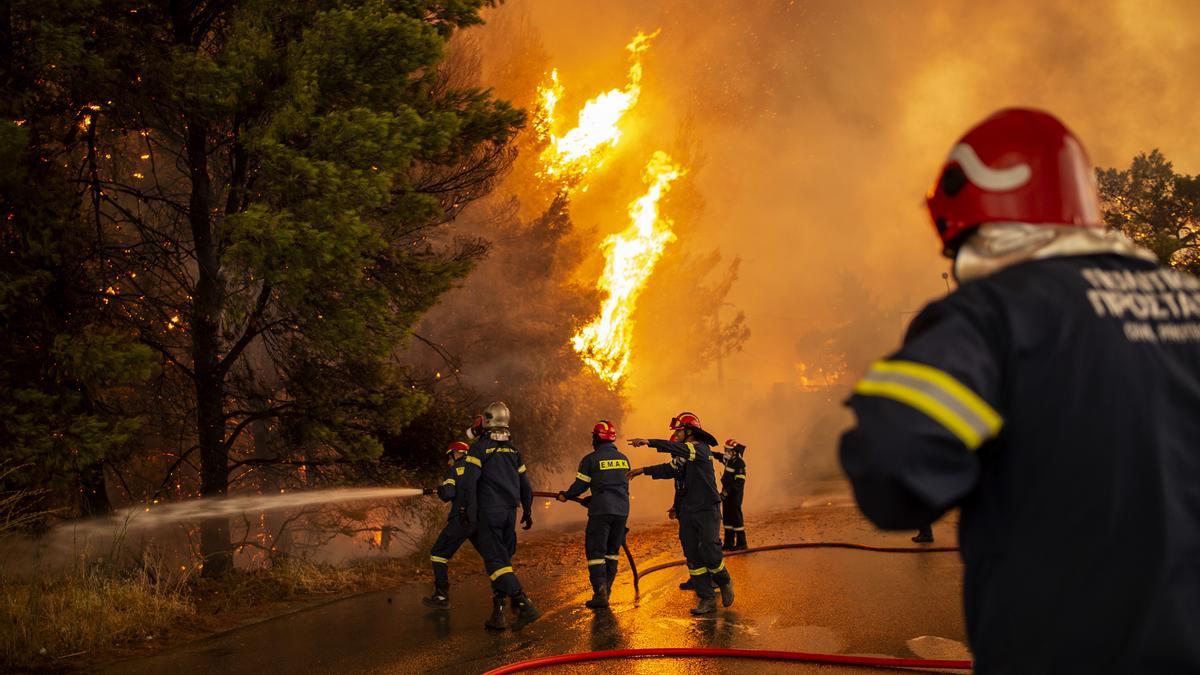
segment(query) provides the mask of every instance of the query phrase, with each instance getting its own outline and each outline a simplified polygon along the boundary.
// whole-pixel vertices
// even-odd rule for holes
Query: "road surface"
[[[429,589],[427,579],[401,588],[353,597],[236,630],[150,657],[109,666],[108,673],[191,675],[221,673],[261,675],[265,673],[478,673],[514,661],[561,653],[626,648],[699,646],[809,651],[925,658],[968,658],[960,601],[962,565],[957,553],[887,554],[842,550],[786,550],[733,557],[726,562],[735,582],[736,605],[704,619],[689,616],[695,597],[676,588],[687,575],[680,567],[643,576],[640,596],[636,600],[624,559],[609,611],[592,612],[582,605],[590,597],[580,527],[573,525],[540,532],[523,540],[515,562],[518,576],[545,616],[518,632],[490,633],[482,628],[490,609],[490,592],[477,555],[464,550],[452,563],[452,610],[428,611],[419,600]],[[747,526],[751,545],[809,541],[845,541],[875,545],[912,546],[909,533],[881,533],[864,521],[844,494],[809,499],[797,508],[751,518]],[[555,672],[776,672],[869,672],[858,668],[756,662],[681,660],[629,660],[559,668]],[[640,568],[681,557],[670,522],[638,524],[629,538]],[[934,527],[938,545],[954,545],[954,522],[943,521]]]

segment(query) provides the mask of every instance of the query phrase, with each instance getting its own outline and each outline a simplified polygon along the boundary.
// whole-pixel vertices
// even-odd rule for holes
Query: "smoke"
[[[923,197],[953,141],[971,125],[1002,106],[1035,106],[1057,113],[1080,135],[1098,166],[1121,166],[1138,152],[1159,147],[1186,173],[1200,171],[1200,127],[1194,121],[1194,75],[1200,68],[1196,3],[1128,0],[1007,2],[691,2],[687,0],[612,0],[599,12],[594,4],[511,0],[491,13],[489,25],[470,31],[483,47],[483,83],[525,105],[544,71],[558,67],[569,108],[623,80],[627,57],[622,48],[637,30],[663,29],[646,55],[643,93],[620,145],[605,169],[568,208],[572,227],[562,233],[550,263],[526,256],[524,265],[569,265],[571,283],[539,289],[555,297],[523,297],[528,306],[506,306],[515,322],[552,309],[557,320],[586,321],[598,300],[586,292],[604,263],[597,246],[602,237],[625,227],[624,206],[637,191],[643,162],[658,148],[689,158],[686,188],[678,185],[663,207],[678,236],[652,280],[639,314],[621,437],[666,435],[666,421],[680,410],[692,410],[722,439],[732,436],[749,446],[749,509],[799,501],[795,493],[824,489],[819,482],[836,477],[835,439],[850,420],[840,404],[868,362],[895,347],[915,310],[947,291],[944,262],[923,209]],[[714,350],[703,345],[741,311],[751,334],[742,351],[724,357],[719,378]],[[697,290],[719,285],[735,258],[737,280],[724,296]],[[607,402],[578,413],[572,424],[613,413]],[[586,428],[559,429],[582,453]],[[630,452],[636,466],[657,459],[641,450]],[[515,370],[545,367],[519,359],[508,363]],[[528,217],[545,207],[521,204]],[[570,404],[589,407],[588,397],[575,397]]]

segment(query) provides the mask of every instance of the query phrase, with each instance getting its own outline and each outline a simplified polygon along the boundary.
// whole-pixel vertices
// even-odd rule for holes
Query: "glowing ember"
[[[538,89],[539,111],[535,126],[538,137],[548,143],[540,157],[541,169],[538,174],[541,178],[559,183],[567,190],[573,189],[587,173],[599,166],[608,151],[615,147],[622,134],[618,125],[625,115],[638,101],[642,74],[641,54],[649,48],[651,41],[657,33],[647,35],[639,32],[626,47],[632,57],[625,87],[608,91],[588,101],[579,112],[576,126],[562,135],[554,134],[556,108],[564,93],[564,88],[559,82],[557,69],[551,72],[548,83]]]
[[[836,385],[847,371],[847,366],[843,363],[828,368],[820,366],[814,366],[799,361],[795,366],[799,382],[802,389],[809,391],[828,389]]]
[[[607,237],[602,245],[606,258],[606,266],[596,286],[606,294],[599,315],[579,330],[572,339],[572,345],[584,361],[611,387],[616,387],[624,377],[630,358],[629,352],[637,300],[667,244],[675,239],[670,220],[659,217],[659,202],[673,181],[685,173],[666,153],[659,151],[652,156],[645,170],[644,178],[648,186],[647,192],[629,205],[630,225],[621,233]]]

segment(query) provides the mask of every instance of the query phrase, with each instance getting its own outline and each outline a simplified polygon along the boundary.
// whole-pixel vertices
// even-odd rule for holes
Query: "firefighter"
[[[714,451],[712,455],[724,465],[721,482],[722,515],[724,526],[724,541],[722,549],[728,551],[745,550],[747,545],[742,508],[746,476],[746,465],[744,459],[746,446],[731,438],[725,441],[724,452]]]
[[[476,527],[476,543],[491,581],[493,593],[493,612],[484,624],[489,629],[502,630],[508,627],[503,608],[509,600],[517,613],[515,628],[519,628],[538,618],[540,613],[523,591],[512,566],[512,559],[516,549],[516,509],[518,505],[522,508],[521,526],[527,530],[532,526],[532,491],[520,453],[511,443],[509,427],[510,411],[503,402],[494,402],[484,409],[478,435],[465,458],[464,473],[460,480],[462,499],[459,509],[460,519],[469,527]]]
[[[672,433],[670,440],[634,438],[628,441],[634,447],[649,446],[672,457],[664,464],[634,469],[630,477],[646,474],[653,479],[673,479],[675,483],[675,500],[672,510],[679,524],[679,536],[689,570],[691,586],[699,598],[697,606],[690,611],[695,616],[714,612],[716,608],[713,584],[719,586],[723,606],[728,607],[734,602],[732,581],[723,559],[720,534],[721,527],[720,496],[717,490],[712,461],[712,447],[718,444],[711,434],[702,429],[698,417],[689,411],[672,418],[670,425]]]
[[[437,609],[448,609],[450,605],[449,600],[449,589],[448,566],[449,561],[465,541],[472,537],[472,530],[463,524],[458,517],[457,500],[457,481],[465,473],[465,459],[470,448],[467,443],[457,441],[450,444],[446,452],[448,469],[441,483],[436,489],[436,494],[444,502],[453,503],[446,523],[436,540],[431,551],[431,560],[434,576],[434,590],[432,596],[421,599],[425,605]]]
[[[1041,111],[1011,109],[998,112],[969,131],[954,147],[928,197],[929,211],[960,287],[924,309],[911,324],[899,351],[872,366],[849,400],[858,424],[841,438],[840,457],[862,512],[884,529],[915,529],[933,522],[948,509],[959,505],[967,630],[978,673],[1133,673],[1200,672],[1200,375],[1200,279],[1158,264],[1154,256],[1103,224],[1091,165],[1080,142],[1059,120]]]
[[[592,430],[592,451],[581,460],[575,480],[567,490],[558,492],[558,500],[564,502],[590,490],[592,494],[587,498],[588,518],[585,533],[585,550],[589,576],[594,596],[585,603],[588,608],[597,609],[608,607],[610,593],[618,570],[619,552],[624,541],[630,506],[628,485],[630,469],[628,458],[617,449],[614,443],[617,433],[615,426],[607,420],[599,420]]]

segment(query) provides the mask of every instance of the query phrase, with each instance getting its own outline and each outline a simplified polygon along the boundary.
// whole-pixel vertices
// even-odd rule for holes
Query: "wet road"
[[[590,596],[581,544],[582,532],[569,527],[524,541],[516,561],[519,578],[545,616],[519,632],[487,633],[481,625],[490,608],[490,595],[477,556],[460,554],[452,564],[452,611],[429,611],[419,603],[428,590],[426,583],[346,599],[184,646],[150,658],[114,665],[106,672],[171,674],[299,672],[310,673],[477,673],[511,662],[559,653],[624,648],[699,646],[810,651],[930,658],[969,658],[960,606],[961,566],[957,553],[885,554],[843,550],[786,550],[737,556],[728,560],[737,595],[736,604],[711,618],[694,619],[688,613],[695,596],[675,588],[685,575],[680,567],[643,576],[640,596],[636,601],[624,559],[610,611],[594,612],[582,606]],[[860,517],[845,497],[811,499],[800,509],[750,519],[747,528],[753,545],[807,541],[846,541],[877,545],[912,545],[905,533],[878,533]],[[862,669],[777,663],[656,659],[623,661],[558,669],[554,672],[595,672],[617,668],[630,673],[693,672],[868,672]],[[630,540],[640,568],[681,556],[669,525],[637,527]],[[941,522],[935,528],[939,545],[954,545],[954,523]]]

